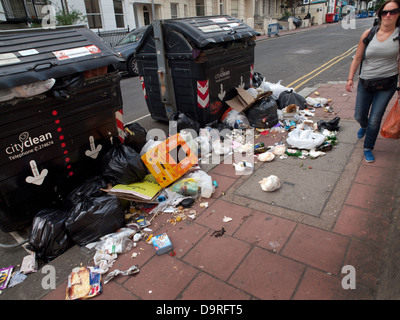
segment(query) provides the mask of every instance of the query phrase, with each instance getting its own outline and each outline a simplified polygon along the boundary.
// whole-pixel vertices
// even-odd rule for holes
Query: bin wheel
[[[137,76],[138,74],[138,70],[137,61],[135,56],[133,56],[128,60],[128,64],[127,68],[129,75],[133,76]]]

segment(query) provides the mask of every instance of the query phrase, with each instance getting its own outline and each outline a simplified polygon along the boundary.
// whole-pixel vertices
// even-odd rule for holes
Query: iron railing
[[[107,43],[112,47],[116,45],[123,37],[131,31],[129,27],[128,28],[122,29],[110,30],[102,31],[98,30],[97,34],[101,37],[103,41]]]

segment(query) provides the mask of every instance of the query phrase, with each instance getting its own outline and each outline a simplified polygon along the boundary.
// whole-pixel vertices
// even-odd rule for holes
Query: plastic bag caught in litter
[[[271,96],[274,100],[278,100],[281,93],[285,91],[294,91],[294,89],[293,88],[289,88],[282,85],[281,86],[281,81],[283,80],[280,80],[276,83],[272,83],[264,80],[266,79],[264,78],[263,82],[260,87],[265,91],[272,91],[272,96]]]
[[[288,134],[287,143],[292,146],[299,149],[312,149],[317,147],[321,145],[325,140],[325,136],[322,134],[314,132],[311,130],[302,130],[298,128],[296,128]]]
[[[306,100],[307,104],[311,106],[316,108],[321,107],[323,107],[329,103],[328,99],[320,97],[315,98],[309,97],[307,97]]]
[[[264,192],[265,191],[271,192],[276,190],[280,188],[281,185],[278,177],[274,175],[270,175],[269,177],[265,178],[264,178],[260,181],[259,182],[260,186]]]
[[[16,286],[18,284],[23,282],[27,277],[27,276],[20,271],[16,271],[18,272],[15,272],[10,280],[9,284],[8,285],[9,288]]]
[[[193,179],[197,184],[200,189],[200,194],[202,198],[210,198],[215,190],[215,188],[212,182],[212,177],[205,172],[201,170],[197,171],[189,174],[188,177],[189,178]]]
[[[104,284],[106,284],[114,278],[119,275],[123,275],[125,276],[135,274],[139,272],[140,271],[137,265],[133,265],[128,269],[124,271],[119,270],[117,269],[111,272],[104,277]]]
[[[185,196],[193,196],[198,194],[199,187],[198,185],[194,179],[186,178],[187,179],[182,179],[176,182],[172,185],[172,191],[181,194]]]

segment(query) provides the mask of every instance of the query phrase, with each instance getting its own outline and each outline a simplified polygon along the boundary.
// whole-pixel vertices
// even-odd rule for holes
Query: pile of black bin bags
[[[295,104],[301,111],[307,107],[307,103],[305,98],[295,92],[291,89],[280,92],[278,99],[274,99],[272,95],[266,97],[257,102],[251,107],[245,111],[245,115],[251,127],[263,129],[267,129],[272,127],[276,125],[279,121],[278,114],[278,109],[284,109],[287,105]],[[261,73],[255,72],[252,80],[254,89],[260,87],[264,79]]]
[[[35,217],[32,224],[29,245],[31,250],[35,251],[38,258],[46,261],[50,261],[68,249],[74,244],[83,245],[96,241],[103,236],[114,232],[124,225],[124,215],[130,203],[100,190],[102,188],[107,188],[108,184],[127,184],[142,180],[149,172],[140,157],[140,151],[146,143],[147,131],[136,122],[125,126],[125,142],[117,145],[103,156],[101,175],[91,178],[70,193],[66,198],[63,209],[42,209]],[[245,115],[251,127],[264,129],[273,127],[279,122],[278,115],[278,109],[282,109],[291,104],[296,104],[301,109],[305,109],[307,104],[305,98],[290,90],[281,92],[278,99],[273,99],[271,95],[260,100],[245,111]],[[201,125],[187,114],[178,112],[172,116],[170,126],[176,126],[171,132],[179,132],[184,129],[191,129],[198,133]],[[204,126],[219,130],[236,128],[236,121],[233,126],[225,121],[215,121]],[[262,75],[256,72],[253,78],[253,87],[257,88],[263,80]]]
[[[45,262],[49,262],[66,251],[75,244],[82,246],[95,241],[107,234],[112,233],[124,226],[125,211],[129,208],[129,202],[108,194],[100,189],[106,189],[109,184],[127,184],[143,180],[148,171],[140,157],[140,151],[146,142],[147,131],[137,123],[125,125],[125,142],[116,144],[102,159],[102,169],[100,175],[88,179],[81,185],[68,194],[61,209],[46,208],[41,210],[35,215],[31,227],[28,248],[36,253],[36,257]]]

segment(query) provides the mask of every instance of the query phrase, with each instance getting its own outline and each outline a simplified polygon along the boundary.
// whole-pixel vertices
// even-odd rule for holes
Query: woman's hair
[[[377,16],[379,20],[380,23],[381,21],[381,13],[384,8],[387,4],[392,2],[396,3],[399,9],[400,9],[400,0],[385,0],[380,7],[377,12]],[[397,26],[400,26],[400,13],[396,23]]]

